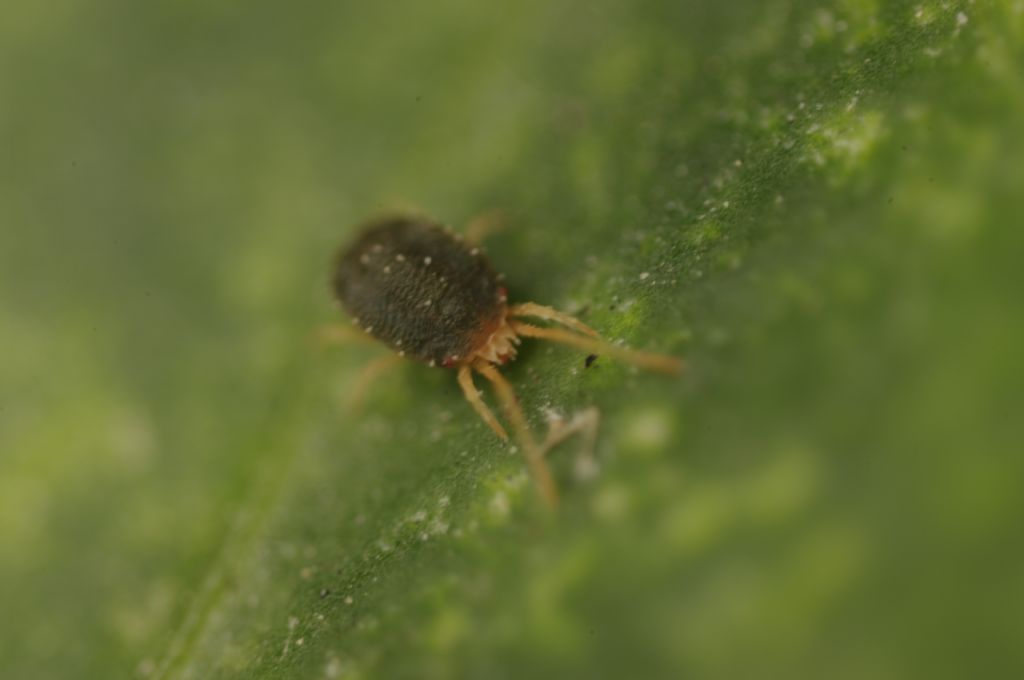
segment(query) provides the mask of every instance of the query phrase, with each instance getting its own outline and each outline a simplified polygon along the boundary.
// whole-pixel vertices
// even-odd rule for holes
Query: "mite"
[[[500,404],[520,443],[542,498],[553,507],[559,495],[512,388],[496,368],[514,359],[522,337],[540,338],[571,345],[591,354],[609,355],[645,368],[671,373],[681,370],[683,362],[673,357],[629,350],[603,341],[597,332],[573,317],[533,302],[511,304],[501,278],[477,244],[428,219],[415,216],[391,216],[364,225],[355,240],[337,254],[332,279],[333,293],[359,329],[391,348],[399,356],[455,371],[464,395],[482,419],[501,439],[508,440],[507,432],[482,399],[472,380],[477,372],[493,385]],[[550,327],[528,324],[523,318],[532,318],[562,326]],[[366,369],[368,374],[376,373],[381,364]]]

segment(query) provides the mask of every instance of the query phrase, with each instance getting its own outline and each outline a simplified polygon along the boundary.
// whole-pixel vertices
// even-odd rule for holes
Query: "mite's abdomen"
[[[441,226],[421,218],[399,216],[377,221],[367,225],[353,243],[339,253],[333,280],[334,291],[345,309],[363,329],[395,350],[413,358],[438,365],[451,365],[467,358],[503,317],[505,305],[497,275],[480,250],[457,239]]]

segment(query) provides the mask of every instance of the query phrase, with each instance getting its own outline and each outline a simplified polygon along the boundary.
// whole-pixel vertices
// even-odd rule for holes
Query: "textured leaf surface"
[[[1019,2],[780,1],[480,3],[449,0],[295,6],[228,3],[20,3],[4,9],[0,30],[0,653],[3,678],[788,677],[989,677],[1019,675],[1024,587],[1020,541],[1024,384],[1022,286],[1024,150],[1024,6]],[[600,409],[599,477],[574,482],[572,442],[553,458],[565,501],[555,516],[542,511],[517,453],[497,441],[464,402],[450,373],[409,364],[375,385],[360,416],[345,409],[349,389],[373,348],[318,349],[312,339],[317,327],[337,318],[326,289],[329,258],[363,218],[408,205],[455,225],[499,209],[509,227],[487,243],[515,298],[570,309],[611,338],[687,357],[682,378],[644,374],[602,357],[588,370],[577,352],[530,343],[507,372],[538,431],[549,413]]]

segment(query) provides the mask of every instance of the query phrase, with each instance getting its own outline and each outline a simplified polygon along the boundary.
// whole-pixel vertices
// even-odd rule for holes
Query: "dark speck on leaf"
[[[594,354],[591,354],[586,357],[585,362],[585,368],[590,368],[598,358],[598,355]]]

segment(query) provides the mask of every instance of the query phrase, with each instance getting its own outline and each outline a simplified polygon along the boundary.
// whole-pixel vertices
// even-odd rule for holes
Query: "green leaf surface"
[[[642,1],[305,3],[8,3],[0,22],[0,669],[2,678],[293,678],[1018,677],[1024,667],[1022,542],[1024,458],[1024,273],[1024,4],[1018,1],[738,0],[731,2]],[[563,497],[558,513],[544,511],[516,448],[500,443],[465,403],[451,373],[408,363],[374,384],[359,414],[345,406],[361,368],[384,350],[358,346],[322,349],[313,340],[321,325],[341,320],[326,286],[332,254],[370,216],[398,208],[421,210],[459,228],[481,213],[500,210],[508,227],[486,242],[516,301],[532,300],[572,311],[612,340],[687,358],[680,378],[640,372],[604,356],[588,369],[580,352],[530,341],[506,371],[538,433],[551,415],[599,410],[598,477],[577,480],[575,440],[551,456]]]

